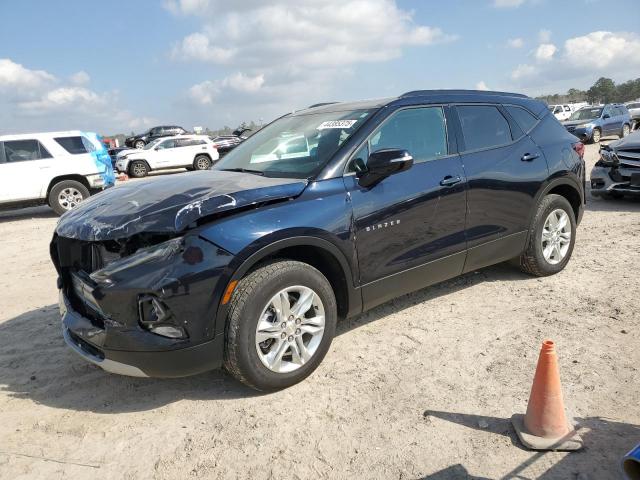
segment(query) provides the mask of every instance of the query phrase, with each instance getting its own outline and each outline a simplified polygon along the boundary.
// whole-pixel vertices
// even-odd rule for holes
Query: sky
[[[106,3],[95,0],[0,0],[0,134],[71,129],[94,131],[104,135],[142,131],[153,125],[177,124],[189,129],[200,126],[217,129],[226,125],[234,128],[244,121],[267,122],[283,114],[315,103],[395,96],[414,89],[453,88],[504,90],[536,95],[565,92],[570,87],[586,89],[603,75],[620,82],[640,76],[640,2],[636,0],[564,0],[472,0],[462,1],[398,0],[112,0]]]

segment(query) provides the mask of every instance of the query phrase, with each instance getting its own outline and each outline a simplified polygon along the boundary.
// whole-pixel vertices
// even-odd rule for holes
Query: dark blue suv
[[[106,370],[127,375],[169,377],[194,374],[223,366],[241,381],[259,390],[281,389],[302,380],[316,368],[329,349],[338,319],[353,316],[395,297],[498,262],[515,260],[524,271],[540,277],[562,271],[571,256],[585,201],[583,147],[540,102],[519,94],[467,91],[413,91],[396,98],[360,102],[321,104],[280,117],[238,146],[209,171],[194,172],[126,184],[89,199],[59,219],[50,252],[57,270],[64,339],[77,353]]]

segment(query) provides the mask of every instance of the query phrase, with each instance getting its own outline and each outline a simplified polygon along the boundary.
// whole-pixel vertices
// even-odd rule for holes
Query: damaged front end
[[[640,133],[635,133],[618,141],[600,147],[600,157],[591,171],[591,193],[595,196],[621,197],[626,195],[633,196],[640,196]]]
[[[221,367],[224,336],[216,333],[215,319],[218,306],[231,273],[228,269],[234,255],[199,235],[200,226],[223,216],[295,196],[307,185],[302,181],[263,179],[251,175],[202,172],[206,175],[187,174],[182,185],[174,179],[170,182],[163,180],[147,182],[136,187],[117,187],[100,194],[61,217],[51,244],[51,256],[59,275],[58,284],[64,336],[67,344],[87,360],[111,372],[135,376],[170,377],[185,376]]]
[[[55,235],[51,245],[51,253],[59,273],[60,302],[65,340],[82,356],[112,372],[137,376],[182,376],[219,367],[222,360],[221,339],[214,336],[214,320],[217,306],[219,279],[232,258],[231,254],[197,235],[187,235],[158,242],[164,236],[139,236],[123,241],[86,242]]]

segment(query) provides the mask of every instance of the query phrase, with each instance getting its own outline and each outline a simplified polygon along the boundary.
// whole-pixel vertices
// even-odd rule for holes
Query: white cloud
[[[54,82],[56,78],[48,72],[41,70],[33,70],[26,68],[20,64],[14,62],[9,58],[0,59],[0,88],[20,90],[37,89]]]
[[[522,48],[524,45],[524,40],[521,38],[515,38],[513,39],[508,39],[507,44],[509,47],[514,48]]]
[[[219,0],[168,0],[164,6],[175,15],[192,15],[202,19],[203,25],[198,31],[184,37],[171,48],[171,58],[177,61],[199,61],[219,66],[219,77],[204,79],[190,88],[187,95],[198,104],[209,104],[223,102],[247,105],[237,93],[251,93],[253,112],[257,104],[272,105],[275,114],[283,108],[295,107],[309,99],[332,95],[331,91],[339,78],[353,74],[354,66],[365,63],[384,62],[401,56],[406,48],[427,46],[453,41],[458,37],[433,26],[422,25],[415,22],[411,12],[400,8],[394,0],[293,0],[226,2]]]
[[[521,86],[541,86],[546,83],[563,80],[584,79],[588,82],[592,82],[599,76],[606,76],[627,79],[631,76],[637,76],[637,72],[640,67],[640,36],[635,33],[598,31],[566,40],[560,49],[552,44],[541,44],[534,53],[535,63],[519,65],[511,74],[511,78]]]
[[[251,76],[245,74],[240,71],[219,81],[212,81],[208,80],[192,86],[189,91],[189,96],[197,103],[207,105],[214,103],[216,97],[225,89],[230,89],[242,93],[256,93],[263,87],[266,77],[262,74]]]
[[[427,45],[455,40],[455,36],[447,34],[438,28],[415,24],[410,13],[400,9],[393,0],[326,0],[322,2],[311,0],[284,0],[268,3],[249,1],[222,7],[222,2],[198,0],[171,1],[168,5],[169,11],[197,15],[206,19],[205,29],[187,36],[172,49],[172,58],[190,59],[222,64],[232,62],[243,67],[286,62],[300,66],[325,67],[382,61],[400,56],[403,47]]]
[[[515,8],[520,6],[526,1],[524,0],[493,0],[493,6],[497,8]]]
[[[556,46],[552,44],[542,44],[538,46],[535,52],[535,56],[536,60],[544,62],[548,61],[552,59],[557,50]]]
[[[477,83],[476,84],[475,86],[476,90],[485,90],[483,91],[490,90],[490,89],[484,81],[481,81]]]
[[[41,115],[55,111],[72,109],[76,111],[85,111],[106,106],[108,103],[107,95],[101,95],[84,87],[70,86],[57,88],[46,92],[37,100],[22,102],[18,103],[18,107],[26,113]]]
[[[71,75],[70,80],[72,84],[77,85],[79,86],[88,84],[90,81],[90,77],[86,72],[81,70]]]
[[[549,43],[551,39],[552,32],[549,30],[545,29],[541,29],[538,33],[538,39],[539,43]]]

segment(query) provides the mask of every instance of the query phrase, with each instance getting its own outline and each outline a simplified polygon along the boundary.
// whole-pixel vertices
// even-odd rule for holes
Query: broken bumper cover
[[[87,361],[96,365],[108,372],[123,375],[137,377],[150,377],[167,378],[187,376],[218,368],[222,365],[224,340],[223,335],[218,335],[212,340],[200,344],[172,350],[160,351],[127,351],[106,349],[103,345],[108,332],[93,325],[91,321],[74,310],[61,290],[59,301],[62,318],[62,327],[64,340],[71,349]]]
[[[591,193],[593,196],[626,195],[640,196],[640,169],[629,169],[614,167],[595,165],[590,174]]]

